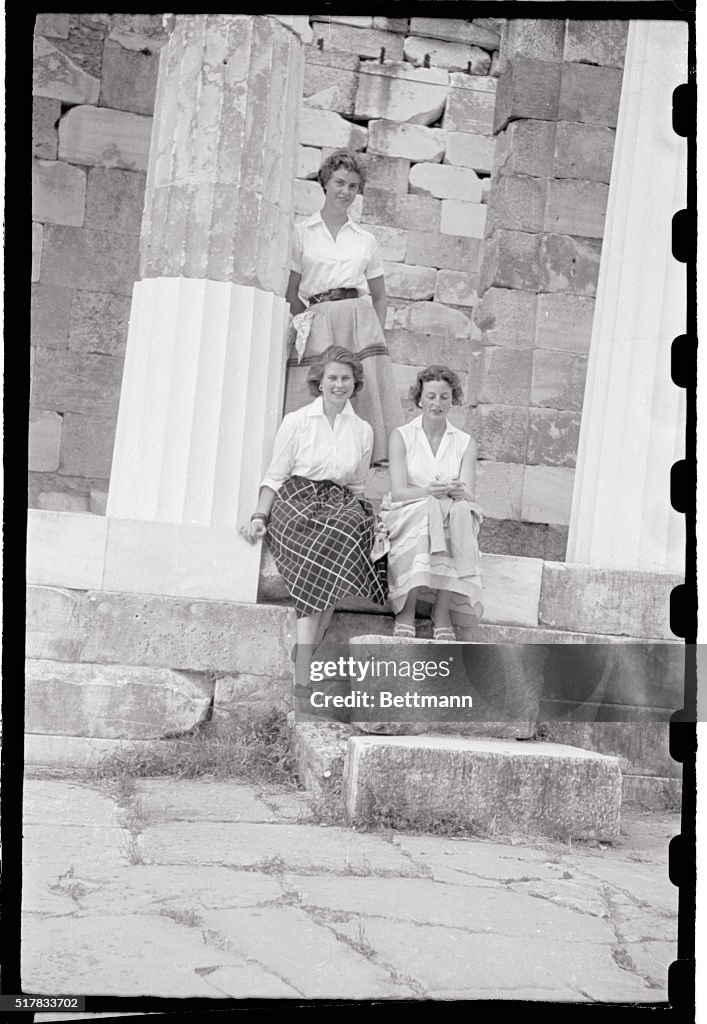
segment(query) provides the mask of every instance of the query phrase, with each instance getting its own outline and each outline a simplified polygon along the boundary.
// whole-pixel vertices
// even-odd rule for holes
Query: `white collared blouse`
[[[299,294],[304,302],[312,295],[335,288],[344,287],[358,288],[360,294],[368,294],[367,280],[382,276],[384,272],[375,237],[349,218],[334,239],[321,217],[321,211],[295,225],[290,269],[301,275]]]
[[[284,416],[276,436],[272,460],[261,485],[277,491],[288,477],[301,476],[313,480],[329,480],[347,487],[358,496],[364,491],[373,445],[373,430],[369,423],[357,416],[349,400],[336,417],[332,428],[324,412],[322,398],[318,397],[311,403]]]
[[[427,487],[436,478],[452,479],[459,476],[462,459],[471,439],[470,435],[448,422],[436,454],[432,452],[429,442],[422,426],[422,414],[398,429],[403,438],[406,454],[407,479],[409,486]]]

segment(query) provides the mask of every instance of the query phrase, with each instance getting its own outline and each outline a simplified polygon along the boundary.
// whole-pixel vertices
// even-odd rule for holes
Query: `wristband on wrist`
[[[252,522],[257,520],[261,521],[265,525],[267,525],[268,517],[263,513],[254,513],[250,518],[251,523]]]

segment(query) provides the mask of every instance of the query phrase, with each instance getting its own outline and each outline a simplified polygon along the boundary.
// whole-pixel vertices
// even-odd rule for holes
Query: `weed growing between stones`
[[[131,793],[130,784],[136,778],[168,776],[184,778],[236,778],[255,783],[296,786],[295,764],[284,714],[273,711],[265,715],[245,716],[240,720],[224,722],[216,721],[206,722],[192,734],[178,738],[158,740],[149,746],[138,747],[129,745],[103,758],[95,770],[96,778],[117,785],[117,802],[123,796],[125,802]]]

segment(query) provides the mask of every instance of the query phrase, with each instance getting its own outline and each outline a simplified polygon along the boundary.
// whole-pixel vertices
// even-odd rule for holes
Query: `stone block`
[[[513,63],[518,56],[556,62],[562,61],[565,35],[565,21],[557,19],[519,19],[511,18],[506,21],[503,38],[503,52]]]
[[[510,520],[497,520],[486,516],[480,528],[478,541],[480,549],[488,554],[499,554],[544,559],[545,542],[548,526],[544,524],[527,523]]]
[[[39,472],[53,472],[58,469],[63,419],[59,414],[49,411],[36,411],[30,415],[29,424],[29,440],[28,444],[29,458],[29,470]]]
[[[98,77],[85,71],[63,51],[42,36],[35,36],[34,43],[33,86],[33,95],[52,98],[67,104],[96,104],[99,96],[100,82]]]
[[[68,475],[109,478],[114,446],[116,424],[113,419],[69,413],[64,415],[64,427],[62,435],[60,473]]]
[[[301,145],[320,147],[347,148],[354,150],[361,150],[366,147],[368,136],[367,130],[346,120],[334,111],[321,110],[304,106],[300,112],[299,141]]]
[[[383,120],[369,121],[367,153],[416,161],[440,162],[446,148],[446,133],[439,129],[429,128],[422,125],[404,124]]]
[[[418,36],[476,45],[490,51],[497,50],[500,38],[499,32],[493,28],[481,24],[476,20],[472,21],[449,18],[414,18],[410,19],[409,35]]]
[[[373,16],[373,28],[390,32],[395,32],[403,34],[408,34],[410,19],[406,18],[393,18]]]
[[[555,409],[580,411],[582,408],[586,376],[587,360],[586,356],[568,352],[537,349],[533,354],[533,369],[531,399],[531,404],[535,406],[546,406]]]
[[[37,14],[35,18],[34,34],[39,35],[65,39],[69,36],[70,16],[67,14]]]
[[[492,137],[461,132],[449,131],[447,135],[447,145],[443,161],[444,164],[472,168],[475,172],[491,173],[493,166],[495,143]]]
[[[32,138],[33,142],[32,155],[36,158],[48,160],[55,160],[57,156],[58,142],[57,124],[61,115],[61,104],[59,100],[42,97],[33,97],[32,106]]]
[[[561,467],[533,466],[524,466],[523,471],[523,486],[521,510],[521,518],[528,521],[565,525],[569,524],[574,478],[574,469]]]
[[[282,708],[289,705],[292,682],[291,673],[284,677],[276,678],[246,672],[230,675],[218,675],[214,681],[214,695],[213,714],[215,719],[230,719],[235,721],[249,711],[260,711],[264,713],[278,706]]]
[[[525,464],[529,416],[528,408],[503,404],[497,398],[497,404],[479,404],[467,414],[466,428],[477,440],[479,459],[508,464],[516,463]],[[483,377],[480,373],[476,386],[477,400],[483,402],[483,398],[478,397],[485,384]]]
[[[492,189],[487,203],[489,232],[498,228],[531,232],[538,232],[543,230],[546,213],[548,183],[546,179],[524,175],[504,173],[497,178]]]
[[[44,244],[44,227],[40,224],[32,224],[32,274],[31,279],[32,283],[39,280],[39,276],[42,265],[42,248]]]
[[[545,543],[544,560],[549,561],[565,561],[566,557],[568,538],[568,527],[551,524],[548,523]]]
[[[497,88],[497,79],[488,75],[477,75],[460,72],[450,71],[450,88],[466,90],[476,92],[484,92],[495,96]]]
[[[116,416],[122,377],[123,360],[103,355],[86,355],[68,351],[42,348],[37,350],[31,401],[33,408],[63,412],[77,412],[85,415]]]
[[[89,496],[82,492],[71,491],[41,490],[38,495],[36,507],[40,510],[75,513],[84,513],[89,511]]]
[[[436,122],[442,115],[448,94],[449,78],[447,71],[437,67],[415,68],[404,62],[379,63],[366,61],[360,66],[354,112],[358,119],[380,119],[426,125]]]
[[[538,120],[519,120],[510,122],[496,138],[495,164],[499,174],[528,175],[536,177],[551,177],[553,172],[553,155],[557,126],[554,122]]]
[[[518,289],[529,291],[537,290],[540,279],[541,237],[535,234],[508,230],[496,230],[485,242],[483,264],[481,274],[481,291],[491,287]]]
[[[168,31],[161,14],[140,14],[114,13],[109,16],[109,27],[108,38],[117,42],[126,49],[135,50],[149,49],[154,52],[158,51],[166,42],[168,38]]]
[[[70,163],[111,167],[120,167],[130,170],[143,171],[147,169],[151,133],[152,119],[142,115],[105,108],[82,105],[71,108],[62,118],[59,125],[59,158]]]
[[[454,199],[477,204],[481,201],[481,186],[479,178],[472,169],[436,163],[421,162],[412,166],[409,176],[409,191],[414,194],[428,194],[443,199]]]
[[[442,128],[449,132],[464,132],[490,136],[494,133],[494,112],[496,104],[496,94],[487,90],[478,90],[451,86],[446,108],[442,121]]]
[[[358,72],[360,61],[358,54],[343,50],[339,50],[325,45],[321,50],[316,43],[303,46],[305,62],[305,79],[308,72],[308,67],[315,65],[325,67],[334,68],[349,72]]]
[[[366,224],[366,229],[373,234],[378,243],[380,257],[386,261],[399,262],[404,260],[408,234],[406,231],[381,225]]]
[[[461,42],[451,42],[416,36],[408,36],[404,43],[404,54],[405,60],[416,66],[423,66],[426,58],[434,67],[465,72],[468,67],[473,75],[486,76],[490,73],[491,55],[480,47]]]
[[[575,467],[579,438],[580,414],[576,412],[544,408],[530,408],[529,413],[528,443],[526,460],[529,465]]]
[[[482,350],[478,391],[479,401],[483,403],[503,403],[509,405],[527,406],[529,404],[532,374],[532,351],[528,349],[518,349],[498,346],[500,347],[486,347]]]
[[[589,352],[595,301],[592,297],[558,293],[544,293],[537,296],[537,317],[535,325],[535,344],[538,348],[583,353]]]
[[[432,266],[441,269],[475,272],[479,269],[481,249],[481,240],[455,234],[442,234],[416,230],[409,230],[405,258],[408,263]]]
[[[440,230],[442,234],[460,235],[474,238],[483,239],[485,231],[487,204],[461,201],[456,199],[442,199],[441,204],[441,211]]]
[[[504,555],[482,554],[481,571],[484,588],[484,620],[499,624],[528,626],[537,626],[543,564],[541,559],[523,558]]]
[[[540,606],[540,620],[553,628],[660,639],[675,639],[669,628],[670,591],[684,580],[675,574],[657,573],[635,570],[614,570],[574,564],[544,563]]]
[[[547,201],[544,213],[544,230],[558,233],[599,239],[603,237],[609,185],[600,182],[571,179],[549,180],[547,190]]]
[[[110,356],[123,356],[125,351],[131,303],[129,296],[120,296],[105,292],[77,291],[73,293],[70,312],[68,348],[76,352],[86,354],[92,353]]]
[[[422,196],[404,195],[377,189],[367,188],[364,194],[361,220],[364,225],[369,222],[399,228],[421,230],[434,232],[439,230],[441,213],[441,201],[432,197]]]
[[[134,51],[127,49],[115,41],[107,39],[104,44],[99,102],[101,106],[148,115],[153,113],[159,61],[159,53],[146,48]]]
[[[552,292],[566,292],[579,295],[595,295],[598,277],[601,248],[601,239],[579,238],[558,234],[546,234],[541,237],[539,257],[540,268],[539,277],[540,290]]]
[[[42,282],[92,291],[102,291],[131,296],[133,285],[138,277],[138,244],[136,239],[123,235],[59,225],[50,225],[45,228],[42,257]]]
[[[411,821],[423,829],[446,819],[486,828],[492,824],[501,831],[612,841],[618,837],[621,799],[621,774],[618,759],[560,744],[520,744],[513,739],[442,736],[363,736],[350,738],[344,769],[344,794],[347,817],[354,825],[395,819]]]
[[[51,586],[61,586],[76,590],[99,589],[102,585],[107,525],[105,519],[79,513],[44,511],[29,508],[27,524],[27,554],[26,577],[28,585]]]
[[[86,192],[86,170],[55,160],[33,160],[32,169],[32,215],[34,220],[38,222],[81,226],[84,221],[84,212]]]
[[[547,174],[559,178],[574,178],[609,183],[610,179],[616,130],[602,126],[560,121],[556,126],[552,171]]]
[[[373,15],[366,15],[361,17],[352,15],[341,15],[327,14],[326,17],[327,22],[333,22],[338,25],[354,25],[358,28],[373,28]]]
[[[167,668],[149,668],[126,665],[77,665],[55,661],[27,660],[25,681],[25,728],[28,733],[51,735],[86,736],[120,739],[158,739],[169,733],[187,731],[205,718],[211,699],[211,685],[196,673],[176,672]]]
[[[500,346],[504,345],[514,349],[532,348],[534,343],[536,308],[538,297],[535,293],[516,289],[491,287],[483,295],[474,312],[474,322],[482,330],[484,342],[489,345]]]
[[[491,460],[479,460],[477,464],[476,479],[476,495],[485,515],[503,519],[520,519],[522,503],[523,475],[524,468],[521,464],[496,462]]]
[[[434,301],[446,303],[457,306],[475,306],[478,300],[478,275],[464,272],[444,269],[437,272],[434,294]]]
[[[321,64],[305,63],[303,93],[304,101],[307,106],[331,110],[346,116],[353,115],[358,79],[358,75],[353,71]]]
[[[564,61],[623,68],[628,30],[628,20],[582,20],[568,19],[564,51]]]
[[[88,172],[85,225],[89,228],[139,237],[142,217],[145,187],[145,174],[116,168],[91,167]]]
[[[293,184],[293,212],[300,217],[308,217],[322,208],[324,201],[324,194],[320,185],[316,181],[296,179]]]
[[[322,150],[318,148],[298,146],[297,151],[297,160],[296,177],[304,179],[309,178],[317,174],[322,162]]]
[[[493,129],[496,133],[504,128],[509,121],[524,118],[535,120],[556,121],[558,116],[561,79],[563,73],[561,63],[518,56],[500,77],[498,86]]]
[[[436,272],[434,268],[415,266],[400,263],[384,262],[386,292],[392,297],[408,298],[419,301],[431,299],[435,290]]]
[[[391,359],[394,363],[414,366],[445,365],[456,371],[465,372],[470,371],[470,380],[473,381],[474,375],[471,365],[474,358],[466,339],[458,339],[424,334],[402,329],[393,328],[385,331],[386,340]],[[468,403],[473,397],[467,393],[464,400]]]
[[[66,346],[69,333],[69,323],[72,295],[71,289],[58,288],[50,285],[34,284],[31,291],[31,338],[33,346],[62,348]]]
[[[108,492],[91,489],[89,493],[89,510],[91,514],[106,516]]]
[[[394,326],[416,333],[446,338],[469,338],[470,319],[459,311],[433,302],[415,302],[396,312],[394,319]]]
[[[327,20],[327,22],[312,20],[313,42],[316,47],[322,39],[324,49],[333,49],[340,50],[363,57],[378,58],[383,47],[385,50],[385,60],[401,60],[403,56],[403,41],[400,35],[392,32],[337,23]]]
[[[408,179],[410,168],[410,161],[405,159],[367,154],[366,171],[366,186],[389,191],[408,193]]]
[[[587,64],[567,63],[562,66],[562,77],[557,114],[558,120],[594,124],[612,127],[616,127],[621,89],[622,73],[621,69],[606,67],[597,67]]]

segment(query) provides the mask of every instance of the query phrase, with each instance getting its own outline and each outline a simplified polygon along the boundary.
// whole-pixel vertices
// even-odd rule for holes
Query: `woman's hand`
[[[438,498],[448,497],[451,484],[449,480],[433,480],[428,487],[428,493],[432,496]]]
[[[458,478],[451,480],[447,494],[454,500],[471,500],[469,492],[466,483]]]
[[[265,536],[267,532],[267,527],[265,521],[259,517],[250,521],[248,525],[240,528],[239,531],[244,538],[251,544],[255,544]]]

